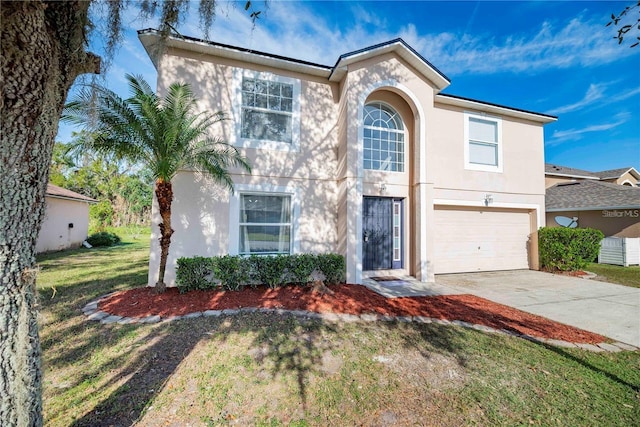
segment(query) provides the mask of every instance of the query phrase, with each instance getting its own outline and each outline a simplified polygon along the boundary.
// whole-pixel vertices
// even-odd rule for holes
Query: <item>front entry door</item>
[[[398,199],[379,197],[363,197],[363,237],[363,270],[374,270],[397,269],[402,268],[402,200]]]

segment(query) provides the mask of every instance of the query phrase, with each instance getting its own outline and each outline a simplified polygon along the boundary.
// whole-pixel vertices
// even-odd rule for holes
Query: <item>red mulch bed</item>
[[[472,295],[446,295],[442,296],[386,298],[361,285],[343,285],[330,285],[333,295],[316,292],[310,287],[291,286],[275,289],[260,287],[256,289],[246,288],[241,291],[193,291],[182,294],[175,288],[169,288],[164,294],[156,294],[152,288],[138,288],[113,294],[100,301],[98,309],[116,315],[130,317],[142,317],[153,315],[164,317],[178,316],[198,311],[232,309],[247,307],[274,308],[293,310],[304,310],[322,313],[336,313],[359,314],[368,313],[393,316],[422,316],[440,319],[463,321],[538,337],[557,339],[577,343],[599,343],[607,340],[602,336],[559,323]]]

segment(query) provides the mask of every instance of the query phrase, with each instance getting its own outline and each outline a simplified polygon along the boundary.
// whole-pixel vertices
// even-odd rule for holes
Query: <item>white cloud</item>
[[[376,14],[375,9],[366,9],[359,5],[338,2],[335,13],[351,14],[355,24],[347,28],[340,28],[327,16],[319,15],[304,2],[271,2],[254,27],[248,13],[241,7],[222,3],[209,37],[214,41],[329,65],[333,65],[341,54],[400,37],[446,74],[452,76],[467,73],[479,74],[537,72],[553,69],[561,69],[577,66],[586,67],[614,62],[634,53],[633,49],[620,49],[600,20],[579,16],[563,24],[544,22],[533,32],[525,30],[512,36],[498,37],[489,33],[477,34],[445,32],[429,33],[427,28],[419,28],[413,23],[407,23],[396,31],[390,30],[386,18]],[[185,35],[203,38],[199,23],[197,8],[192,6],[179,31]],[[123,21],[125,25],[137,29],[156,24],[155,20],[144,22],[137,20],[137,8],[131,7]],[[129,43],[123,47],[135,56]],[[141,48],[136,50],[145,55]]]
[[[567,141],[579,140],[585,134],[606,131],[613,129],[623,124],[629,120],[631,114],[627,112],[623,112],[614,116],[615,121],[614,122],[591,125],[582,128],[576,129],[558,130],[554,131],[546,145],[549,146],[554,146]]]
[[[596,101],[602,99],[604,96],[604,84],[590,84],[584,97],[580,100],[571,104],[566,105],[552,109],[549,113],[554,115],[561,114],[578,110],[586,106],[590,106]]]
[[[549,114],[557,115],[571,112],[591,107],[594,108],[601,108],[613,104],[615,104],[640,94],[640,88],[636,88],[612,94],[613,91],[607,89],[619,82],[609,82],[611,83],[591,84],[587,90],[584,97],[580,100],[570,104],[558,107],[549,111]]]

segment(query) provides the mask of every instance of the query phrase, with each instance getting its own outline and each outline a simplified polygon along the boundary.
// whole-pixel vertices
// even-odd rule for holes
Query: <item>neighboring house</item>
[[[628,186],[632,187],[636,187],[640,185],[640,174],[635,168],[630,167],[594,172],[562,166],[550,164],[545,164],[545,183],[546,189],[556,184],[561,183],[573,182],[585,180],[592,180]]]
[[[159,36],[155,30],[142,30],[138,36],[158,71],[158,93],[164,93],[173,81],[190,82],[203,111],[227,111],[232,117],[217,130],[218,135],[242,150],[253,167],[252,175],[233,171],[236,192],[232,194],[200,174],[185,169],[174,178],[173,234],[165,282],[174,283],[176,258],[196,255],[304,253],[336,252],[346,257],[348,283],[362,283],[363,275],[408,274],[424,281],[434,281],[434,274],[537,267],[537,239],[529,239],[544,222],[544,171],[543,125],[556,117],[440,93],[451,81],[400,38],[340,56],[333,67],[186,37],[168,39],[163,55],[156,55]],[[159,260],[158,229],[153,227],[149,284],[156,283]],[[154,204],[154,224],[158,224],[157,204]]]
[[[592,172],[555,165],[545,164],[546,186],[546,220],[547,226],[564,226],[570,220],[579,227],[600,229],[606,236],[623,237],[640,237],[640,188],[638,184],[640,180],[640,174],[633,167],[597,172]]]
[[[45,198],[46,207],[45,214],[37,240],[36,253],[61,250],[80,246],[87,237],[89,222],[89,204],[97,201],[78,193],[48,183]]]

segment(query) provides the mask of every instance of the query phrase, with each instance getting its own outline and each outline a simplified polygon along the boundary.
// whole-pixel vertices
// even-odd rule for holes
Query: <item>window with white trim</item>
[[[502,162],[501,131],[501,120],[498,118],[470,113],[465,113],[465,158],[466,168],[470,169],[501,172],[503,167]]]
[[[238,249],[240,254],[291,254],[292,219],[291,206],[291,195],[260,194],[239,194],[239,205],[239,244]]]
[[[292,143],[293,84],[265,80],[251,77],[243,76],[242,83],[242,113],[241,138],[275,141],[288,143]]]
[[[300,110],[301,80],[294,78],[277,75],[272,73],[236,68],[233,73],[233,114],[236,125],[233,144],[239,147],[258,149],[266,149],[284,151],[298,151],[300,143]]]
[[[380,102],[376,102],[365,105],[363,121],[363,169],[399,172],[404,172],[405,131],[402,120],[398,113],[389,106]]]

